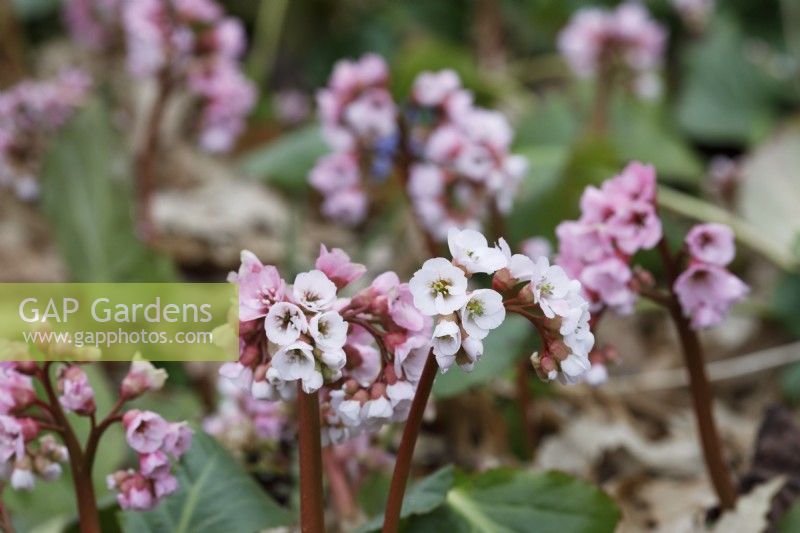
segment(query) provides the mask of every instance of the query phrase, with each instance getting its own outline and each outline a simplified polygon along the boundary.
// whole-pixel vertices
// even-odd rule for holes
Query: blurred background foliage
[[[531,167],[507,224],[511,243],[539,234],[553,241],[555,225],[578,214],[578,199],[585,186],[607,179],[631,158],[656,164],[664,191],[661,198],[668,234],[679,237],[692,219],[725,221],[735,227],[748,263],[776,267],[743,313],[755,314],[778,327],[786,339],[800,339],[800,61],[800,4],[795,0],[720,0],[708,24],[698,32],[685,27],[668,0],[645,2],[656,18],[670,29],[670,43],[661,94],[644,101],[623,90],[615,90],[608,132],[600,136],[586,128],[595,87],[589,82],[575,81],[555,49],[556,36],[576,9],[590,5],[616,5],[614,1],[542,0],[459,0],[437,1],[351,0],[225,0],[226,11],[244,20],[252,44],[246,59],[248,74],[260,84],[260,101],[247,133],[230,161],[243,176],[279,191],[291,202],[293,227],[287,236],[286,269],[305,268],[293,262],[292,237],[302,232],[305,218],[314,217],[318,200],[308,187],[307,176],[316,159],[327,151],[313,117],[290,127],[277,121],[274,98],[282,91],[297,90],[309,97],[325,83],[335,61],[374,50],[391,63],[392,89],[397,99],[406,96],[419,71],[453,67],[480,103],[504,110],[516,128],[514,150],[528,158]],[[113,103],[98,97],[59,135],[44,164],[41,208],[54,228],[54,237],[74,281],[168,281],[182,276],[182,265],[142,245],[135,237],[131,220],[131,183],[124,139],[111,116]],[[517,345],[531,346],[528,329],[510,319],[487,343],[488,356],[472,375],[454,371],[437,380],[435,395],[442,400],[506,375],[529,354],[515,351]],[[505,475],[476,481],[451,473],[437,474],[437,512],[413,519],[421,531],[438,531],[443,523],[457,531],[471,531],[451,508],[474,497],[485,503],[485,491]],[[24,31],[28,55],[53,40],[65,39],[59,0],[10,0]],[[64,479],[10,505],[22,512],[22,524],[71,513]],[[719,154],[735,159],[740,173],[732,202],[714,195],[708,164]],[[196,417],[199,401],[182,386],[193,381],[177,366],[172,373],[169,406],[177,411],[171,418]],[[163,531],[158,526],[176,519],[189,532],[197,517],[182,517],[180,509],[165,508],[151,515],[125,517],[126,531]],[[385,228],[399,224],[398,205],[376,224],[358,230],[363,248],[353,255],[367,255],[371,245],[387,240]],[[208,459],[220,451],[203,439],[181,474],[190,492]],[[799,365],[782,376],[783,394],[788,401],[800,402],[800,369]],[[103,461],[119,463],[121,434],[106,439]],[[541,476],[530,481],[555,487],[570,481]],[[588,501],[604,497],[585,486],[581,497]],[[216,506],[205,500],[194,503],[202,513]],[[108,395],[96,386],[101,412]],[[549,394],[545,387],[529,385],[533,394]],[[510,400],[498,400],[500,411],[506,413]],[[287,521],[276,509],[275,525]],[[248,483],[232,475],[230,483]],[[254,516],[242,514],[243,525]],[[539,519],[534,510],[526,519]]]

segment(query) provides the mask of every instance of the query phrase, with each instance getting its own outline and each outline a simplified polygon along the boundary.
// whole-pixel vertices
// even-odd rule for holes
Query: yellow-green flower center
[[[430,284],[431,292],[436,295],[448,296],[450,293],[450,288],[452,284],[451,280],[445,279],[437,279]]]

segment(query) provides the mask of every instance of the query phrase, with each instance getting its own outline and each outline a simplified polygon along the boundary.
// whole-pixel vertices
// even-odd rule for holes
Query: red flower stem
[[[111,426],[113,423],[121,421],[122,417],[119,412],[127,399],[120,397],[115,403],[107,415],[99,424],[95,424],[94,414],[92,417],[92,427],[87,442],[85,456],[86,465],[90,471],[93,466],[100,439],[107,428]]]
[[[516,370],[515,391],[516,400],[520,418],[523,441],[524,452],[527,458],[532,457],[534,450],[534,440],[533,442],[534,429],[529,419],[531,402],[528,381],[528,375],[531,364],[527,357],[522,359],[518,362]]]
[[[331,446],[329,446],[322,450],[322,458],[325,471],[329,484],[331,494],[342,522],[346,524],[352,522],[357,516],[358,511],[353,493],[348,480]]]
[[[666,240],[662,238],[658,247],[669,281],[671,297],[667,307],[678,331],[685,362],[689,375],[689,381],[693,407],[698,426],[703,454],[708,473],[723,509],[731,509],[735,506],[737,494],[730,472],[724,460],[723,450],[713,412],[713,396],[705,367],[703,351],[697,335],[684,315],[673,288],[677,273],[677,269]]]
[[[424,412],[431,393],[438,366],[432,352],[429,352],[411,407],[408,418],[405,424],[401,442],[397,454],[384,517],[383,533],[397,533],[399,529],[400,518],[403,500],[411,467],[411,463],[415,446],[421,426]]]
[[[298,380],[297,389],[298,394],[299,436],[300,494],[301,528],[302,533],[323,533],[325,529],[323,507],[324,503],[322,477],[321,437],[319,399],[318,392],[309,395],[303,391],[301,384]]]
[[[68,451],[70,464],[77,501],[78,509],[79,527],[80,533],[102,533],[91,473],[91,466],[87,464],[80,444],[59,402],[50,380],[49,371],[51,365],[48,361],[37,374],[42,384],[49,401],[49,407],[57,424],[62,428],[61,434]]]
[[[140,236],[146,242],[152,241],[155,236],[155,232],[151,215],[151,203],[156,184],[156,165],[160,135],[161,124],[171,89],[168,70],[164,70],[158,80],[158,92],[152,106],[147,120],[144,140],[135,155],[134,170],[137,187],[137,229]]]

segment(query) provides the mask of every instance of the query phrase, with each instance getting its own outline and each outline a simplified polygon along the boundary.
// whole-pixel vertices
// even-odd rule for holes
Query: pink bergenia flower
[[[80,366],[74,365],[59,368],[58,387],[60,394],[59,400],[62,406],[66,409],[81,415],[87,416],[93,413],[96,409],[94,397],[94,392],[86,374]]]
[[[213,0],[138,0],[124,3],[123,24],[127,38],[128,68],[134,76],[148,78],[167,73],[173,78],[184,83],[186,88],[201,102],[199,125],[199,145],[205,150],[212,152],[229,151],[245,126],[245,119],[256,100],[255,86],[242,73],[238,60],[245,47],[245,31],[238,20],[225,17],[221,7]]]
[[[237,278],[239,286],[239,320],[246,321],[259,319],[265,317],[273,304],[283,299],[285,292],[285,284],[274,266],[264,266],[259,263],[259,267],[239,274]]]
[[[578,10],[560,34],[558,40],[559,49],[577,75],[584,76],[594,75],[598,70],[602,61],[619,61],[634,71],[645,71],[657,67],[661,63],[666,39],[666,30],[651,18],[643,5],[633,2],[621,3],[614,11],[595,8],[587,8]]]
[[[168,429],[164,437],[163,444],[163,450],[177,460],[191,447],[193,432],[186,422],[169,423]]]
[[[0,414],[0,463],[6,463],[15,457],[20,459],[24,457],[25,453],[25,441],[23,435],[23,429],[16,418],[4,414]]]
[[[108,489],[117,491],[117,501],[121,508],[125,510],[137,510],[142,511],[152,509],[157,501],[153,492],[152,481],[144,475],[139,472],[130,469],[126,471],[119,471],[109,475],[107,478]]]
[[[151,453],[139,454],[140,472],[147,477],[162,477],[169,474],[171,467],[168,457],[163,451],[158,450]]]
[[[4,414],[8,414],[16,410],[23,409],[32,403],[35,398],[35,393],[31,378],[18,372],[15,367],[11,366],[0,367],[0,413]]]
[[[93,49],[100,49],[112,44],[119,31],[121,0],[69,0],[64,3],[64,17],[67,23],[72,38],[84,45]]]
[[[366,266],[351,262],[349,256],[342,250],[338,248],[334,248],[329,251],[325,245],[321,243],[319,255],[315,264],[316,268],[321,271],[340,289],[359,279],[366,271]]]
[[[616,258],[610,258],[598,263],[587,266],[581,273],[580,281],[591,296],[595,296],[597,300],[610,307],[620,314],[628,314],[632,312],[636,296],[630,288],[632,273],[629,267],[623,262]]]
[[[165,439],[170,432],[170,425],[159,415],[151,411],[143,411],[135,409],[126,412],[123,418],[123,424],[125,428],[127,441],[131,448],[140,453],[152,453],[162,448],[164,444]]]
[[[690,265],[677,279],[674,286],[674,290],[677,295],[685,316],[690,319],[693,328],[700,329],[711,327],[717,325],[724,319],[732,305],[745,297],[749,291],[748,287],[737,277],[722,267],[711,264],[696,263]]]
[[[708,223],[694,226],[686,236],[685,242],[690,255],[695,261],[721,266],[726,266],[733,260],[735,253],[734,235],[730,227],[720,224]]]

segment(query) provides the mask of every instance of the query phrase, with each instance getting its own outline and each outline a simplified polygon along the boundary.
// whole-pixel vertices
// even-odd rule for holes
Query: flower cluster
[[[117,490],[117,501],[122,509],[145,510],[152,509],[162,498],[178,490],[178,480],[172,475],[170,459],[177,460],[190,448],[192,437],[192,431],[185,422],[169,423],[155,412],[133,409],[126,412],[122,419],[127,442],[132,449],[138,453],[139,470],[130,469],[118,471],[106,477],[109,489]]]
[[[155,412],[132,409],[124,413],[121,417],[128,445],[138,454],[139,469],[120,470],[107,476],[108,489],[117,491],[117,500],[122,509],[143,510],[152,509],[160,500],[178,489],[178,480],[172,475],[170,458],[177,461],[191,446],[192,431],[186,422],[168,422]],[[143,360],[137,353],[127,374],[121,382],[119,391],[120,403],[135,399],[146,392],[160,390],[168,377],[165,370],[155,368],[150,362]]]
[[[203,430],[213,436],[228,448],[240,453],[252,450],[265,442],[273,442],[281,440],[287,432],[289,421],[285,406],[278,402],[255,398],[236,384],[220,376],[217,386],[221,399],[215,412],[203,420]]]
[[[558,36],[558,47],[575,73],[583,77],[595,76],[602,70],[620,66],[645,80],[662,62],[666,40],[666,30],[651,18],[643,5],[635,2],[628,2],[619,5],[613,10],[597,8],[586,8],[578,10]]]
[[[111,46],[119,36],[121,13],[123,0],[67,0],[64,4],[64,17],[72,38],[83,45],[96,50]]]
[[[481,230],[481,223],[495,210],[503,214],[510,210],[516,192],[527,166],[525,158],[509,153],[513,132],[505,117],[498,112],[473,106],[471,93],[463,89],[456,73],[449,69],[438,72],[424,72],[417,77],[412,88],[412,106],[408,111],[413,126],[411,144],[416,162],[410,168],[408,190],[414,209],[429,234],[438,240],[446,240],[450,228],[468,228]]]
[[[673,289],[678,298],[685,316],[690,319],[693,328],[702,329],[717,325],[724,319],[732,305],[746,296],[749,290],[745,283],[726,269],[735,256],[734,234],[727,226],[711,223],[697,225],[690,230],[685,239],[685,246],[690,258],[688,268],[676,279]]]
[[[655,247],[662,237],[662,225],[656,210],[656,176],[654,167],[633,161],[618,175],[604,182],[600,188],[590,186],[584,192],[580,200],[581,216],[577,221],[561,222],[556,231],[559,242],[557,262],[570,275],[582,283],[585,296],[591,303],[594,312],[606,306],[622,314],[631,313],[636,299],[636,279],[629,265],[631,257],[638,251]]]
[[[319,112],[325,136],[334,152],[320,159],[309,177],[311,184],[324,195],[322,210],[325,216],[352,225],[362,222],[368,213],[370,187],[383,181],[396,169],[419,218],[428,233],[438,240],[445,240],[449,227],[469,227],[479,229],[482,221],[494,210],[507,211],[526,167],[525,160],[509,153],[513,132],[505,117],[496,112],[476,107],[471,93],[463,88],[457,74],[451,70],[421,73],[414,82],[410,101],[401,109],[394,101],[388,89],[389,70],[382,58],[368,53],[358,61],[342,60],[336,64],[327,87],[318,93]]]
[[[49,81],[24,81],[0,93],[0,187],[12,188],[20,198],[28,200],[37,197],[39,188],[37,179],[43,154],[47,141],[73,114],[84,101],[91,83],[89,79],[82,71],[68,69]]]
[[[322,158],[310,174],[310,183],[325,196],[322,208],[324,215],[347,224],[357,224],[365,218],[368,208],[366,183],[362,178],[362,173],[370,173],[377,179],[385,178],[392,168],[398,137],[397,111],[395,103],[388,89],[388,67],[383,59],[373,54],[367,54],[357,61],[343,60],[336,63],[327,88],[318,91],[317,100],[324,136],[334,152]]]
[[[483,353],[483,339],[503,322],[507,312],[519,313],[534,325],[542,338],[542,353],[533,355],[533,363],[540,377],[550,380],[557,378],[569,383],[578,381],[590,368],[588,356],[595,340],[589,328],[589,304],[582,298],[580,282],[569,279],[562,268],[550,264],[546,257],[531,258],[522,254],[513,254],[502,238],[497,246],[490,246],[484,236],[476,231],[450,229],[447,242],[453,259],[435,258],[427,260],[412,278],[409,284],[416,306],[422,313],[435,319],[431,342],[439,367],[446,372],[454,363],[470,372]],[[492,289],[481,288],[469,291],[468,279],[478,273],[492,275]]]
[[[159,76],[169,84],[184,83],[189,92],[198,97],[201,103],[200,134],[199,142],[204,149],[213,152],[228,151],[244,128],[246,117],[255,102],[255,88],[240,70],[238,59],[245,47],[244,29],[238,20],[225,16],[221,6],[212,0],[137,0],[123,5],[123,23],[127,39],[128,68],[135,76],[147,78]]]
[[[290,399],[298,382],[306,394],[320,391],[325,440],[338,443],[367,430],[377,430],[382,424],[406,418],[428,349],[430,322],[414,308],[408,287],[392,271],[380,275],[367,287],[350,298],[342,298],[337,292],[362,276],[366,268],[351,262],[349,257],[339,249],[328,250],[323,244],[314,270],[298,274],[291,286],[284,281],[275,267],[262,264],[251,252],[243,252],[240,270],[231,276],[231,280],[239,284],[239,312],[240,356],[238,362],[225,364],[219,372],[258,399]]]
[[[31,490],[34,486],[36,477],[48,481],[58,478],[63,470],[61,464],[68,459],[66,448],[58,444],[51,435],[42,434],[39,422],[34,418],[23,413],[27,409],[33,405],[36,395],[31,377],[26,373],[28,369],[25,364],[11,363],[3,363],[0,367],[0,479],[9,481],[13,488]]]

